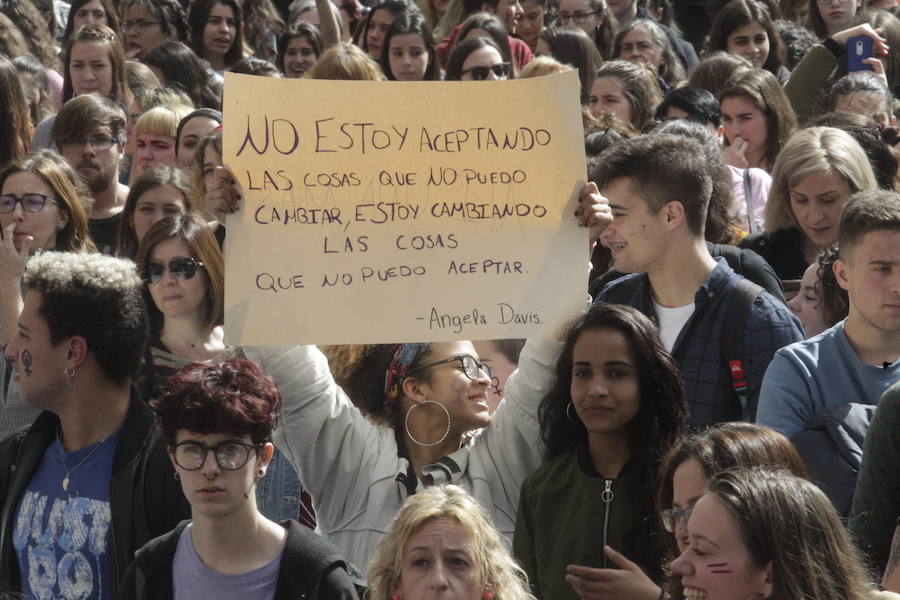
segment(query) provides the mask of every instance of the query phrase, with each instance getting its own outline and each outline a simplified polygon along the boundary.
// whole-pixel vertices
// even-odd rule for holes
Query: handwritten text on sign
[[[452,82],[404,83],[285,80],[226,74],[224,155],[246,192],[242,211],[229,219],[226,247],[226,333],[231,344],[360,343],[505,338],[553,334],[584,305],[586,282],[587,236],[573,217],[585,171],[577,73],[571,72],[549,77],[508,82]]]

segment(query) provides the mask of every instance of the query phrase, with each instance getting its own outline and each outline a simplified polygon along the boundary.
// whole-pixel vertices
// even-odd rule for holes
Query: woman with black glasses
[[[466,81],[503,80],[512,78],[511,64],[504,61],[500,49],[492,39],[479,36],[468,38],[455,45],[449,57],[445,80],[450,81]]]
[[[258,365],[245,359],[235,358],[216,363],[188,365],[170,380],[155,407],[160,428],[169,446],[168,452],[184,494],[191,506],[191,521],[183,521],[172,531],[147,543],[136,555],[122,586],[120,598],[242,598],[282,600],[300,598],[337,600],[358,598],[344,563],[333,547],[292,519],[277,523],[266,518],[258,509],[254,489],[270,467],[275,449],[270,439],[280,414],[281,397],[273,382]],[[162,271],[184,275],[197,269],[185,256],[168,262]],[[150,262],[147,267],[151,281],[159,275],[160,262]]]

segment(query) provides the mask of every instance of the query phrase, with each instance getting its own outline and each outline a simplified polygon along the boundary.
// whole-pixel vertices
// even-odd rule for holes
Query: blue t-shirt
[[[882,394],[900,378],[900,360],[888,365],[878,366],[863,363],[858,357],[845,333],[845,320],[809,339],[786,346],[776,353],[767,370],[762,385],[756,423],[775,429],[790,438],[804,429],[806,425],[819,410],[828,406],[838,406],[850,403],[877,405]]]
[[[21,575],[22,590],[26,599],[93,600],[114,600],[113,577],[109,554],[111,517],[108,493],[108,485],[112,472],[112,464],[119,435],[118,431],[103,441],[75,452],[65,452],[59,437],[48,447],[39,466],[19,502],[14,523],[13,542]],[[70,475],[67,490],[62,487],[67,474],[63,459]]]
[[[191,531],[192,522],[181,532],[173,562],[173,590],[174,600],[195,600],[199,598],[214,598],[218,600],[272,600],[275,594],[282,553],[278,553],[273,559],[258,569],[245,573],[233,575],[220,574],[206,566],[197,553],[192,541]]]

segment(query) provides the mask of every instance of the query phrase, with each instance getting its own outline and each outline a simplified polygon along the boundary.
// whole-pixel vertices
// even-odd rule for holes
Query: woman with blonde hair
[[[455,485],[431,486],[408,498],[402,507],[391,529],[378,546],[368,569],[369,599],[374,600],[422,600],[454,594],[461,600],[534,600],[527,588],[524,572],[511,556],[483,507],[464,489]]]
[[[855,140],[846,132],[831,127],[814,127],[797,132],[781,150],[772,173],[773,180],[765,210],[764,233],[750,236],[741,243],[742,247],[753,249],[769,262],[782,280],[801,279],[806,268],[815,261],[818,254],[823,248],[836,243],[842,207],[853,193],[878,189],[878,184],[866,154]]]
[[[355,44],[347,42],[340,42],[325,51],[309,71],[308,77],[312,79],[386,81],[386,77],[377,62],[371,58]]]
[[[131,175],[133,181],[152,166],[158,165],[177,166],[177,136],[178,126],[185,117],[192,112],[193,107],[185,105],[163,105],[152,108],[141,115],[134,124],[134,135],[136,142],[134,160]]]

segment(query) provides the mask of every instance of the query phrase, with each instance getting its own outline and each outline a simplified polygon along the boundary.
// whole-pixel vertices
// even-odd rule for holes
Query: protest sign
[[[588,238],[574,216],[585,169],[578,76],[574,71],[553,76],[505,82],[388,82],[284,80],[226,73],[224,158],[244,189],[242,210],[228,218],[226,246],[226,337],[232,344],[361,343],[507,338],[553,335],[585,305]]]

